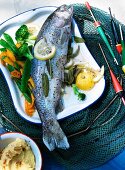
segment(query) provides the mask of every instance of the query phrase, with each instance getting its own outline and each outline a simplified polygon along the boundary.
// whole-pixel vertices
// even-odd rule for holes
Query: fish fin
[[[67,149],[69,148],[69,144],[67,138],[64,133],[60,127],[59,122],[58,124],[57,120],[56,120],[52,119],[54,120],[49,120],[49,123],[48,120],[45,124],[47,125],[48,123],[48,126],[43,126],[43,141],[47,148],[51,151],[52,151],[56,148]]]
[[[49,138],[49,142],[48,143],[48,138],[47,140],[48,136],[46,139],[45,135],[43,138],[43,141],[47,148],[51,151],[53,151],[56,147],[59,148],[64,149],[68,149],[69,148],[69,144],[67,139],[65,136],[58,144],[55,138],[53,137],[55,136],[53,136]]]

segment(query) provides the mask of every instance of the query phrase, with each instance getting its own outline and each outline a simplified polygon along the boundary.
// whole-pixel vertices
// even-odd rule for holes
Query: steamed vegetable
[[[25,98],[25,99],[28,103],[32,103],[32,98],[33,100],[31,89],[35,87],[34,83],[31,77],[30,78],[31,61],[33,58],[31,51],[32,50],[32,46],[29,46],[27,42],[26,44],[26,41],[30,34],[26,25],[22,25],[16,32],[15,34],[16,42],[9,34],[5,33],[3,34],[3,38],[0,39],[0,46],[1,44],[2,48],[0,48],[0,55],[1,63],[6,67],[7,67],[10,72],[10,74],[12,78],[15,82]],[[33,112],[33,109],[32,110]]]
[[[29,35],[28,27],[26,25],[22,25],[16,32],[15,34],[15,38],[17,41],[17,43],[19,43],[23,44],[25,41],[26,43],[26,41],[28,38],[30,34]]]
[[[19,54],[20,56],[24,56],[29,59],[32,60],[33,58],[33,57],[29,48],[28,44],[26,43],[25,43],[21,45],[18,50],[19,50]]]
[[[16,55],[18,55],[18,49],[15,44],[12,38],[9,34],[5,33],[3,35],[6,41],[11,48],[13,50],[9,50],[11,51]],[[6,47],[5,46],[5,48],[6,48]]]
[[[23,93],[26,92],[28,85],[28,81],[30,77],[31,67],[31,61],[28,59],[27,59],[24,65],[22,76],[21,83],[21,90]]]
[[[21,80],[19,79],[15,79],[17,78],[14,79],[19,89],[22,93],[26,100],[30,103],[32,103],[31,92],[30,87],[29,89],[28,87],[26,92],[22,92],[21,84]]]
[[[20,45],[19,49],[15,44],[12,38],[9,34],[5,33],[4,32],[4,36],[5,40],[3,39],[0,40],[0,45],[2,46],[7,50],[8,50],[15,55],[18,60],[24,60],[24,57],[29,58],[31,61],[33,58],[33,57],[31,53],[30,46],[29,47],[27,43],[20,44]]]
[[[7,49],[11,51],[15,54],[17,54],[17,51],[13,50],[14,49],[10,47],[12,46],[8,44],[4,39],[0,39],[0,44],[3,48],[4,46],[5,51]]]
[[[25,112],[26,112],[28,116],[33,116],[34,110],[35,112],[35,104],[34,103],[35,99],[33,95],[31,95],[32,101],[30,104],[26,99],[25,102]]]
[[[78,99],[80,100],[84,100],[86,96],[83,92],[82,94],[74,83],[72,86],[73,88],[74,94],[77,95]]]

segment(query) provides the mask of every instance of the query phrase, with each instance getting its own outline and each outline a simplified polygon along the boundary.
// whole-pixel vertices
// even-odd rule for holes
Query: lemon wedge
[[[93,80],[93,78],[92,74],[91,74],[88,72],[80,72],[77,77],[76,80],[76,86],[81,90],[89,90],[93,88],[95,84]]]
[[[43,38],[37,43],[36,44],[34,48],[34,57],[40,60],[46,60],[50,59],[54,57],[56,52],[56,47],[53,45],[49,45],[46,43],[45,38]]]

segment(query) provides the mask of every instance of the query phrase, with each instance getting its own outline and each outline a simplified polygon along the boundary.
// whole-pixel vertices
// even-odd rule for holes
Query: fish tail
[[[43,141],[47,148],[51,151],[52,151],[56,148],[67,149],[69,148],[69,144],[67,138],[61,128],[58,122],[56,122],[58,121],[54,119],[50,119],[46,121],[45,120],[45,124],[43,121]]]

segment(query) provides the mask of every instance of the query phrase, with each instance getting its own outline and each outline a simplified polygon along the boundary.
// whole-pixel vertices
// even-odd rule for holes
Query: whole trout
[[[56,51],[55,55],[50,61],[51,68],[52,72],[52,76],[51,76],[47,66],[47,61],[37,60],[39,59],[34,58],[32,62],[32,68],[31,75],[35,83],[34,95],[35,97],[35,105],[39,115],[42,121],[43,137],[43,141],[44,143],[50,151],[54,150],[56,147],[59,148],[65,149],[69,148],[69,144],[67,138],[61,128],[57,120],[56,119],[56,108],[59,103],[61,97],[61,93],[62,83],[64,80],[64,65],[66,64],[67,60],[68,45],[70,37],[71,37],[71,24],[73,12],[73,7],[69,7],[69,8],[65,5],[63,5],[60,7],[49,16],[43,25],[39,33],[35,44],[37,44],[42,38],[46,39],[47,44],[51,45],[56,47]],[[47,95],[45,95],[43,84],[46,83],[42,81],[44,81],[48,82],[49,86],[49,91]]]

